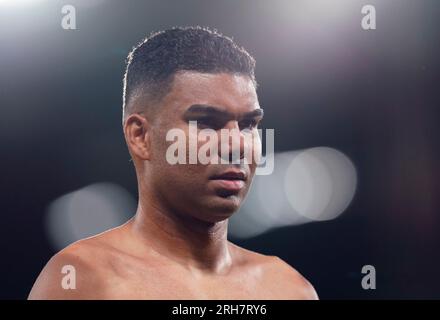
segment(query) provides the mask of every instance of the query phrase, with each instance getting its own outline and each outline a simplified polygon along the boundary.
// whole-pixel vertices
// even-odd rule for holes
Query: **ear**
[[[147,119],[139,114],[132,114],[125,120],[124,127],[124,133],[127,144],[130,151],[132,155],[143,160],[150,160],[150,127]]]

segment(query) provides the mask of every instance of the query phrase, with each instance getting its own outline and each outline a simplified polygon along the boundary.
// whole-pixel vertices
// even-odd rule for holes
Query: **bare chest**
[[[178,268],[171,267],[167,266],[147,268],[140,268],[132,266],[120,272],[110,272],[105,278],[105,294],[107,299],[186,299],[190,300],[195,299],[215,299],[234,300],[238,299],[242,300],[253,299],[282,299],[283,295],[282,284],[278,284],[273,281],[269,275],[265,274],[263,270],[238,270],[227,275],[215,276],[195,276]]]

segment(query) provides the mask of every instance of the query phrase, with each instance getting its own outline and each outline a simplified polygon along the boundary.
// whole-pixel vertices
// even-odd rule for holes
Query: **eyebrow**
[[[198,113],[211,116],[218,116],[226,118],[236,118],[233,114],[227,111],[222,110],[222,108],[214,106],[202,104],[194,104],[189,107],[185,112],[186,116],[193,114],[197,114]],[[252,111],[244,113],[240,118],[246,119],[259,117],[262,118],[264,114],[263,108],[259,108]]]

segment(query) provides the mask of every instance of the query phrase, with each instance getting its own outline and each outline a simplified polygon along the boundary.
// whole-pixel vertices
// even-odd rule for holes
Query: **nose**
[[[227,161],[228,164],[235,163],[239,163],[244,157],[246,148],[245,143],[244,136],[239,127],[238,121],[229,121],[225,127],[220,131],[219,148],[219,156],[223,161]]]

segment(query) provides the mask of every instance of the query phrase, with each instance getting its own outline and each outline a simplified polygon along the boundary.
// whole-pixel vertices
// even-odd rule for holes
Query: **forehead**
[[[169,108],[178,113],[183,112],[192,105],[197,104],[202,104],[215,106],[225,111],[238,114],[251,111],[259,108],[258,100],[254,84],[248,76],[235,74],[223,73],[214,74],[208,73],[203,73],[184,71],[186,72],[180,72],[175,75],[171,90],[163,100],[165,109]]]

